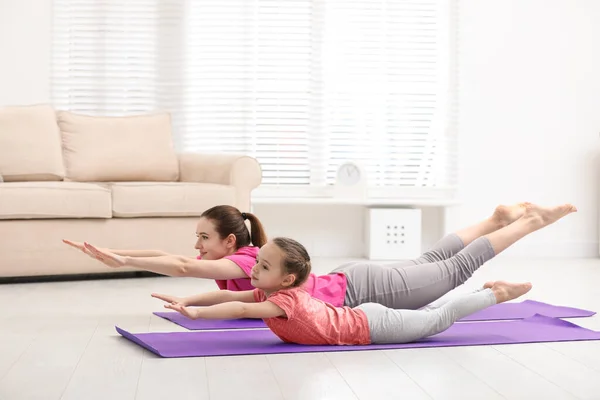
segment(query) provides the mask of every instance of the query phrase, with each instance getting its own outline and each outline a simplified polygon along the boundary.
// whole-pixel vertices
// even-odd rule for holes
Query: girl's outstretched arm
[[[111,252],[97,248],[85,242],[84,246],[95,258],[110,267],[116,268],[121,267],[130,267],[142,269],[147,271],[169,276],[188,277],[193,277],[211,279],[228,279],[247,278],[246,273],[236,264],[232,261],[227,259],[213,260],[200,260],[188,258],[183,256],[171,255],[151,257],[134,257],[120,256]]]
[[[252,318],[258,319],[261,318],[273,318],[286,316],[285,312],[277,305],[269,301],[265,301],[258,303],[245,303],[237,301],[233,301],[207,307],[190,308],[179,304],[168,304],[164,306],[179,312],[189,318],[194,319],[229,319]]]
[[[254,303],[255,301],[253,293],[253,290],[242,291],[238,292],[226,290],[219,290],[206,293],[203,293],[182,298],[164,294],[152,293],[151,296],[164,301],[170,304],[179,304],[185,307],[192,306],[209,306],[228,302],[237,301],[245,303]]]

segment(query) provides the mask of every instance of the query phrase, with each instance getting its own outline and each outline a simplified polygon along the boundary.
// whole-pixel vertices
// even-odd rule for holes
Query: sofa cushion
[[[13,182],[0,184],[0,219],[31,219],[64,218],[111,218],[111,196],[108,188],[93,184],[70,182]]]
[[[206,209],[219,204],[235,204],[235,190],[234,186],[200,183],[174,183],[166,182],[162,183],[144,182],[130,182],[126,183],[115,183],[111,184],[112,196],[113,217],[162,217],[185,216],[200,216]]]
[[[166,113],[123,117],[97,117],[80,115],[65,111],[60,111],[57,117],[62,136],[66,175],[70,181],[177,181],[179,174],[178,159],[173,146],[170,115]]]
[[[60,132],[56,122],[55,111],[50,105],[34,105],[30,106],[13,106],[0,108],[0,172],[5,182],[18,181],[59,181],[64,178],[65,170],[63,163]]]

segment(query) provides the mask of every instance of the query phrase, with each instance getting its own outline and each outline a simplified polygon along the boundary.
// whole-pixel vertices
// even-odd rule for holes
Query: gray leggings
[[[449,234],[436,243],[431,250],[422,255],[419,259],[389,263],[379,264],[366,262],[356,262],[342,265],[332,272],[343,272],[347,278],[347,286],[344,305],[354,307],[366,303],[377,303],[393,309],[407,309],[416,310],[429,304],[465,282],[482,265],[496,255],[488,239],[484,237],[478,238],[465,247],[460,238],[455,234]]]
[[[420,310],[395,310],[376,303],[365,303],[355,308],[362,310],[367,316],[371,342],[375,344],[394,343],[405,343],[415,341],[444,331],[458,320],[497,303],[496,299],[491,289],[482,289],[444,302],[439,301]]]

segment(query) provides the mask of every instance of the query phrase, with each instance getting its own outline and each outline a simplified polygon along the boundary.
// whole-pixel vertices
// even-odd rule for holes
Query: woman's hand
[[[66,239],[63,239],[63,242],[68,245],[77,249],[94,258],[95,258],[85,247],[84,243],[76,242],[71,241]]]
[[[199,311],[199,309],[195,308],[189,308],[182,305],[180,304],[173,303],[169,304],[165,304],[164,307],[167,308],[172,309],[187,317],[188,318],[192,319],[196,319],[200,318]]]
[[[178,297],[165,294],[153,293],[152,292],[151,296],[158,299],[162,300],[170,304],[177,304],[181,305],[185,307],[188,305],[185,299],[183,298]]]
[[[97,248],[88,243],[84,243],[85,250],[92,254],[90,255],[99,261],[112,268],[118,268],[123,266],[126,264],[127,258],[113,253],[109,251]]]

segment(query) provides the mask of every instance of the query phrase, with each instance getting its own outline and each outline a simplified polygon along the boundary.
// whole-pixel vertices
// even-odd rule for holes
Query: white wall
[[[600,27],[600,0],[460,0],[460,83],[461,185],[462,205],[450,209],[447,216],[448,230],[456,229],[488,216],[497,203],[527,200],[547,204],[573,202],[581,211],[554,226],[533,234],[504,254],[519,256],[540,256],[595,257],[598,253],[597,171],[596,158],[600,119]],[[48,102],[52,12],[50,1],[28,0],[0,0],[0,105]],[[344,206],[295,207],[257,205],[254,210],[264,221],[270,235],[290,235],[306,243],[314,256],[355,257],[363,253],[363,211],[360,207]],[[424,214],[424,247],[429,245],[441,234],[440,216],[435,209],[425,209]]]
[[[49,101],[52,13],[52,0],[0,0],[0,106],[7,105],[43,103]]]
[[[597,160],[600,125],[600,24],[600,1],[593,0],[462,0],[460,10],[460,114],[462,193],[463,204],[453,212],[451,228],[486,215],[497,202],[528,201],[550,204],[573,202],[580,212],[548,228],[530,235],[506,254],[540,256],[598,256],[598,229]]]

